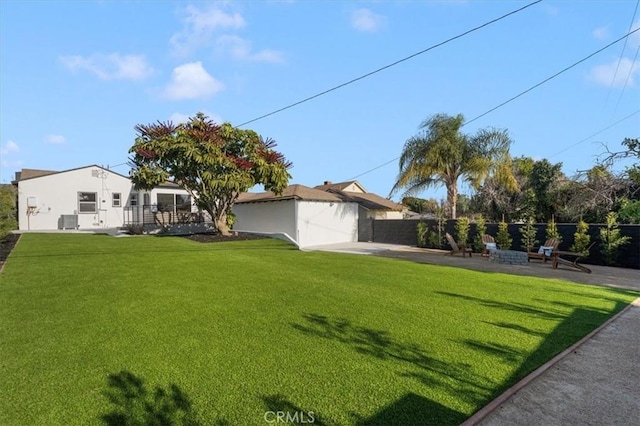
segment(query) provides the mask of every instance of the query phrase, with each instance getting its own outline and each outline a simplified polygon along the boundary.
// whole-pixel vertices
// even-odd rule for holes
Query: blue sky
[[[338,85],[406,57],[530,3],[525,1],[254,1],[205,2],[171,1],[0,1],[0,181],[7,184],[20,167],[59,170],[100,163],[126,175],[127,152],[135,137],[134,125],[165,120],[181,121],[201,110],[216,120],[238,125]],[[387,197],[398,171],[397,161],[360,175],[399,156],[405,141],[417,132],[419,123],[435,113],[463,114],[469,121],[640,26],[640,9],[632,23],[637,0],[545,0],[498,22],[335,91],[245,126],[277,141],[280,150],[294,163],[291,182],[314,186],[328,180],[336,182],[356,178],[370,191]],[[507,128],[513,140],[512,153],[561,163],[567,175],[591,167],[605,144],[616,150],[625,137],[640,137],[640,31],[618,43],[501,108],[464,127],[469,134],[486,127]],[[422,193],[423,197],[443,197],[442,189]]]

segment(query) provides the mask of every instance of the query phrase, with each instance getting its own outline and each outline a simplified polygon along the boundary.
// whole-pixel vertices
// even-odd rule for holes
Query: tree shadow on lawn
[[[438,388],[458,399],[474,404],[486,401],[487,396],[492,395],[497,384],[487,377],[483,377],[473,372],[469,364],[442,360],[429,355],[427,351],[415,344],[402,342],[394,339],[388,332],[350,324],[350,320],[342,319],[332,320],[325,316],[316,314],[303,314],[306,324],[291,324],[293,328],[305,334],[344,343],[359,353],[383,360],[394,361],[405,367],[397,373],[398,376],[416,380],[431,388]],[[434,401],[407,404],[420,412],[410,413],[412,418],[432,418],[434,411],[441,411],[443,416],[450,420],[460,414],[446,407],[437,410],[438,403]],[[450,424],[444,418],[435,423]],[[421,412],[425,407],[429,407],[429,413]]]
[[[116,374],[109,374],[108,379],[108,387],[104,394],[112,405],[112,411],[100,417],[106,426],[198,426],[205,425],[198,418],[195,412],[191,401],[187,394],[176,384],[170,384],[167,389],[157,386],[152,390],[148,389],[142,379],[129,371],[122,371]],[[227,426],[227,422],[223,420],[218,420],[213,424],[219,426]]]

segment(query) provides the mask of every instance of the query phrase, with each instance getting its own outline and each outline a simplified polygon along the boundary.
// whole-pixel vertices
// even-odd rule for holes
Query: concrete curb
[[[640,307],[640,298],[637,298],[623,309],[600,326],[585,336],[577,342],[550,360],[508,389],[461,424],[461,426],[473,426],[478,424],[490,414],[507,401],[515,394],[567,356],[578,349],[582,345],[608,326],[633,307]]]

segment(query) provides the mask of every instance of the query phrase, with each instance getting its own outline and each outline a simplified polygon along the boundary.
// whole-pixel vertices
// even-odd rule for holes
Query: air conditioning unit
[[[78,215],[61,215],[58,221],[58,229],[77,229],[78,227]]]

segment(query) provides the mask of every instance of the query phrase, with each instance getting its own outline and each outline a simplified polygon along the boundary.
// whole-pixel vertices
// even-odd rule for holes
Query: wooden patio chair
[[[465,247],[462,249],[460,249],[455,241],[452,236],[448,233],[445,234],[445,235],[448,242],[452,249],[447,255],[453,255],[458,253],[462,253],[463,257],[465,257],[467,252],[471,258],[472,256],[472,248],[469,248]]]
[[[539,247],[537,252],[535,251],[527,251],[528,261],[532,259],[538,259],[543,261],[545,264],[547,260],[551,259],[553,252],[558,250],[558,240],[555,238],[551,238],[546,241],[543,245]]]
[[[488,247],[487,244],[491,244],[495,250],[496,246],[495,245],[495,238],[492,236],[488,234],[484,234],[481,238],[483,247],[481,252],[481,256],[488,256],[491,248],[491,246]]]

